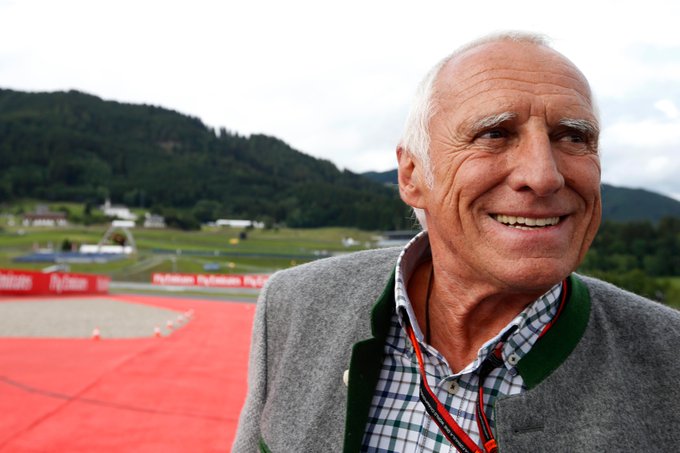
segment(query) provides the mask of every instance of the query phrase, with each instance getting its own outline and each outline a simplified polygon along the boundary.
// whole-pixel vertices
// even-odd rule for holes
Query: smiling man
[[[673,351],[680,336],[680,314],[599,281],[573,274],[589,247],[600,223],[598,121],[588,81],[570,61],[533,35],[510,33],[487,37],[463,47],[435,66],[421,84],[397,152],[401,198],[414,209],[425,230],[401,250],[369,251],[301,266],[273,275],[260,298],[254,328],[247,398],[233,451],[312,452],[318,451],[417,452],[637,451],[642,450],[671,451],[680,444],[680,362]]]

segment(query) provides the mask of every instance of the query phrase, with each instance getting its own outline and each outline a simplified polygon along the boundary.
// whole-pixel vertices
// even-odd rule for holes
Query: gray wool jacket
[[[356,253],[310,263],[274,274],[261,294],[255,316],[250,359],[248,394],[239,421],[233,452],[359,452],[370,405],[383,357],[384,340],[393,308],[394,269],[399,248]],[[528,389],[521,395],[499,397],[495,404],[496,422],[495,430],[500,452],[588,452],[651,451],[668,452],[680,450],[680,313],[595,279],[571,275],[569,299],[556,323],[517,365]],[[348,386],[343,381],[344,370],[349,370]]]

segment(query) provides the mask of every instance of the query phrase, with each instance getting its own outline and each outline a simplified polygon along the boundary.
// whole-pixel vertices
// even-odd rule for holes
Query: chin
[[[548,290],[553,286],[563,280],[572,272],[573,268],[563,262],[559,263],[545,263],[542,259],[540,263],[525,263],[525,265],[518,265],[516,261],[505,272],[501,271],[496,274],[497,278],[504,283],[505,286],[512,288],[517,292],[536,293],[542,294]]]

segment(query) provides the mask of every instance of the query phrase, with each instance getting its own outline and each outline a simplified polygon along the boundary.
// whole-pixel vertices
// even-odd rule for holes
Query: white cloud
[[[680,114],[674,102],[670,100],[666,99],[658,100],[653,106],[664,113],[670,119],[676,119]]]
[[[653,119],[645,119],[645,120],[634,122],[619,122],[606,127],[602,133],[602,144],[603,148],[614,148],[620,145],[650,149],[651,148],[673,145],[680,145],[680,121],[665,121],[661,122]]]
[[[630,187],[642,187],[668,194],[680,193],[680,181],[677,176],[680,172],[680,162],[677,158],[677,149],[669,148],[651,149],[643,147],[621,145],[616,148],[604,150],[602,156],[602,165],[603,171],[602,178],[604,182],[616,185]]]

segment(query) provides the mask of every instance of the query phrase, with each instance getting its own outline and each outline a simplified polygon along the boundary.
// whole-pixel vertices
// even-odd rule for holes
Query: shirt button
[[[448,383],[448,388],[446,389],[449,394],[455,395],[459,388],[459,385],[457,381],[455,380],[453,380]]]
[[[516,353],[512,353],[507,357],[507,361],[510,365],[515,366],[519,361],[519,357]]]

